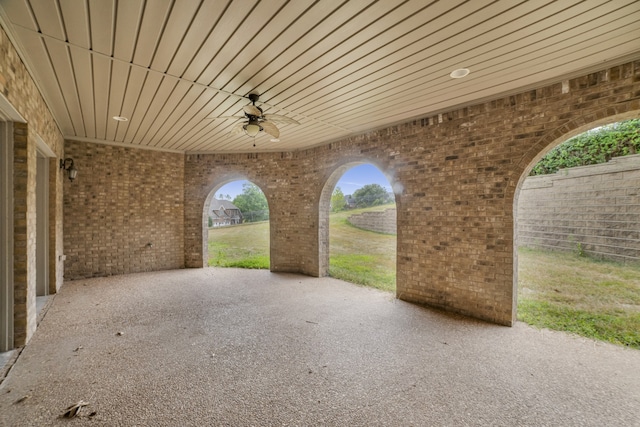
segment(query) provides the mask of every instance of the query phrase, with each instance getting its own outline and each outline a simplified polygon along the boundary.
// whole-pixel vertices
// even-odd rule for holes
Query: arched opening
[[[269,208],[266,196],[259,186],[249,180],[234,180],[217,186],[208,196],[204,216],[207,232],[206,239],[207,253],[206,266],[227,267],[265,269],[270,269],[270,245]]]
[[[390,179],[373,164],[359,162],[342,165],[333,172],[323,189],[320,205],[320,248],[322,273],[350,282],[373,287],[396,293],[396,258],[397,234],[395,197]]]
[[[530,162],[519,182],[514,201],[514,274],[516,285],[518,320],[540,327],[571,332],[590,338],[640,348],[640,179],[640,120],[615,117],[607,123],[592,123],[552,142]]]

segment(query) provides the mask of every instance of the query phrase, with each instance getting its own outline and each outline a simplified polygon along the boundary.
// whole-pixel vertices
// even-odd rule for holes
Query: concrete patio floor
[[[270,273],[266,271],[209,268],[136,274],[67,282],[54,300],[34,336],[0,386],[0,424],[6,426],[86,425],[137,426],[308,426],[315,425],[362,426],[605,426],[640,425],[640,352],[550,331],[540,331],[520,323],[510,329],[406,303],[385,293],[332,279]],[[59,419],[65,408],[81,400],[89,403],[75,420]]]

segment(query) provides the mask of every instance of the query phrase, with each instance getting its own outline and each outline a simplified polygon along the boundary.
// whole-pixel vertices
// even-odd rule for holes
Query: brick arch
[[[600,126],[631,119],[640,118],[640,110],[632,110],[626,111],[625,105],[621,105],[616,108],[604,108],[600,111],[588,116],[580,116],[571,120],[542,137],[525,152],[515,166],[512,179],[508,186],[508,194],[505,200],[512,202],[513,230],[513,317],[515,322],[517,315],[518,264],[517,239],[517,218],[518,200],[523,183],[533,168],[549,151],[573,137]]]
[[[202,218],[203,224],[203,233],[202,237],[203,245],[203,252],[202,257],[204,266],[208,266],[208,215],[211,205],[211,201],[214,197],[216,192],[223,186],[232,182],[246,180],[257,186],[265,195],[267,199],[267,204],[269,208],[269,196],[264,190],[264,186],[257,183],[253,180],[246,177],[246,175],[236,172],[232,172],[215,181],[215,183],[209,192],[203,204],[203,214]]]
[[[318,236],[319,276],[328,276],[329,264],[329,216],[331,196],[336,185],[342,176],[350,169],[357,166],[365,164],[370,164],[374,166],[385,175],[395,193],[397,188],[401,188],[401,185],[389,171],[379,165],[378,163],[367,158],[355,158],[343,159],[327,171],[328,175],[321,189],[318,208],[319,219]],[[399,201],[396,193],[396,203],[400,202]]]
[[[192,268],[201,268],[207,265],[208,254],[207,235],[208,231],[206,215],[215,191],[226,183],[238,180],[247,180],[255,184],[263,191],[271,208],[272,194],[267,186],[268,174],[257,166],[262,156],[254,154],[235,154],[218,156],[204,155],[189,155],[185,157],[184,215],[185,237],[185,267]]]

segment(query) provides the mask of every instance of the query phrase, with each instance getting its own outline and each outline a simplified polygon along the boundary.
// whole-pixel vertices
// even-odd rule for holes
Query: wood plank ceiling
[[[640,2],[631,0],[467,0],[347,0],[0,0],[0,22],[18,48],[66,138],[182,152],[236,152],[302,149],[467,104],[640,58]],[[261,94],[257,104],[267,113],[288,116],[301,124],[281,124],[279,142],[268,136],[230,135],[236,121],[219,117],[242,115],[250,93]],[[455,80],[448,75],[457,68],[470,68],[469,76]],[[129,121],[115,121],[114,116],[125,116]]]

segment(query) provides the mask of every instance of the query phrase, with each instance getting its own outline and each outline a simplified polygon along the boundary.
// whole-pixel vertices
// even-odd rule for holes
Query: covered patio
[[[509,328],[407,303],[386,293],[332,279],[266,271],[208,268],[133,274],[68,282],[58,293],[35,334],[0,387],[0,425],[69,425],[69,420],[58,418],[67,407],[81,400],[89,403],[77,416],[93,425],[152,425],[156,426],[245,425],[454,426],[477,425],[522,426],[558,425],[569,426],[636,425],[640,411],[640,359],[635,351],[555,332],[536,330],[520,322]]]

